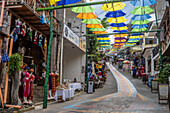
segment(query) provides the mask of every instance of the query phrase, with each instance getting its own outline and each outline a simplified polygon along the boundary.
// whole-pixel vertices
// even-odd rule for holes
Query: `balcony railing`
[[[7,5],[11,5],[9,6],[14,5],[25,5],[29,10],[34,12],[36,16],[41,17],[44,12],[46,16],[46,17],[48,20],[49,22],[50,18],[50,11],[43,11],[37,12],[36,9],[38,8],[42,8],[49,7],[49,4],[45,4],[43,3],[39,0],[7,0]],[[53,22],[54,26],[53,24],[54,28],[53,27],[54,31],[58,31],[59,29],[59,22],[57,18],[53,16]]]

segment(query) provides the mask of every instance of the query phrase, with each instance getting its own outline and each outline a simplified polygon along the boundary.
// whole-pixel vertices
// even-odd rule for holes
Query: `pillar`
[[[145,57],[145,71],[147,75],[148,72],[148,57]]]
[[[151,76],[154,76],[154,66],[153,53],[151,49],[151,51]]]

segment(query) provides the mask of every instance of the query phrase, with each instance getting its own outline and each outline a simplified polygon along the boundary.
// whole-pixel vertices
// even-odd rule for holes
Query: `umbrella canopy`
[[[124,61],[124,59],[122,58],[117,59],[120,61]]]
[[[149,6],[141,7],[143,6],[140,6],[136,8],[131,12],[133,15],[141,15],[148,14],[152,12],[153,12],[153,8],[152,10]]]
[[[131,36],[135,36],[144,35],[143,33],[132,33]]]
[[[103,31],[94,31],[93,34],[104,34],[109,32]]]
[[[110,40],[98,40],[98,42],[106,42],[110,43]]]
[[[110,40],[110,38],[97,38],[97,40]]]
[[[126,22],[128,20],[123,17],[118,17],[116,18],[109,18],[107,21],[107,22],[112,23],[119,23]]]
[[[53,5],[57,2],[61,0],[59,0],[49,0],[50,4],[51,5]]]
[[[129,35],[127,34],[117,34],[113,36],[117,37],[125,37]]]
[[[115,40],[115,42],[126,42],[126,40]]]
[[[126,26],[124,27],[113,27],[110,29],[115,30],[127,30],[129,28]]]
[[[127,38],[124,37],[117,37],[113,39],[117,40],[122,40]]]
[[[92,12],[90,13],[79,13],[77,16],[78,18],[83,19],[96,19],[98,16]]]
[[[124,64],[128,64],[131,63],[127,60],[123,61]]]
[[[132,18],[132,20],[143,20],[150,19],[152,17],[148,14],[143,14],[145,15],[134,15]]]
[[[130,36],[129,39],[133,39],[142,38],[144,36]]]
[[[156,0],[132,0],[130,3],[134,6],[148,6],[152,5],[156,3]]]
[[[78,2],[82,1],[80,0],[60,0],[58,3],[59,6],[62,5],[72,4]]]
[[[148,28],[144,28],[138,29],[139,28],[135,28],[130,31],[137,32],[146,31],[147,29]]]
[[[115,42],[115,44],[124,44],[126,42]]]
[[[111,11],[110,11],[104,16],[108,18],[113,17],[115,18],[125,16],[127,14],[125,13],[121,10],[117,10],[119,11],[113,11],[115,12]]]
[[[111,23],[110,26],[115,27],[121,27],[128,26],[124,23]]]
[[[108,35],[104,35],[100,36],[96,36],[98,37],[105,38],[110,36]]]
[[[89,13],[94,11],[95,9],[93,7],[89,6],[85,6],[81,7],[73,7],[72,10],[73,12],[78,13]]]
[[[138,29],[150,27],[146,24],[141,24],[143,25],[133,25],[132,28],[137,28]]]
[[[89,31],[106,31],[106,29],[104,28],[93,28],[89,29]]]
[[[140,20],[135,20],[130,24],[135,24],[140,25],[147,24],[151,21],[147,20],[143,20],[139,21]]]
[[[97,19],[93,19],[87,20],[89,19],[83,19],[85,20],[81,21],[82,23],[89,24],[101,24],[101,21]]]
[[[103,25],[101,24],[87,24],[86,27],[91,28],[103,28]]]
[[[129,31],[127,30],[119,30],[121,31],[117,30],[112,31],[118,33],[125,33]]]
[[[125,3],[119,2],[115,2],[117,3],[112,3],[104,4],[101,8],[102,10],[107,11],[115,11],[123,9],[126,5]]]

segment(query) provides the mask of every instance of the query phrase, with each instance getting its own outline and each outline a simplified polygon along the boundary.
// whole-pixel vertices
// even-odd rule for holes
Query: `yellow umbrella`
[[[126,5],[125,3],[119,2],[115,2],[117,3],[112,3],[104,4],[101,8],[102,10],[107,11],[115,11],[123,9]]]
[[[86,27],[91,28],[103,28],[103,25],[101,24],[87,24]]]
[[[103,31],[94,31],[93,34],[104,34],[109,32]]]
[[[124,27],[113,27],[110,29],[115,30],[120,30],[118,31],[123,30],[127,30],[129,28],[126,26]]]
[[[126,40],[115,40],[115,42],[126,42]]]
[[[131,39],[142,38],[144,36],[130,36],[129,39]]]
[[[98,16],[92,12],[90,13],[79,13],[77,16],[78,18],[83,19],[94,19],[98,18]]]
[[[97,38],[97,40],[110,40],[110,38]]]
[[[112,23],[122,23],[127,21],[127,19],[123,17],[118,17],[116,18],[109,18],[107,21],[107,22]]]
[[[117,34],[113,36],[117,37],[125,37],[129,35],[127,34]]]
[[[62,0],[48,0],[50,1],[50,5],[53,5],[57,2]]]

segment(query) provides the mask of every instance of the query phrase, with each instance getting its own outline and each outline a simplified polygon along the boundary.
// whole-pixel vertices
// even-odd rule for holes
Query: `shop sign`
[[[69,27],[64,24],[64,32],[63,30],[64,34],[65,39],[66,38],[73,43],[79,47],[79,38]]]
[[[86,52],[86,42],[80,38],[80,41],[79,48],[85,52]]]
[[[168,85],[164,84],[160,84],[162,85],[159,85],[159,99],[162,100],[167,100],[168,98]]]

